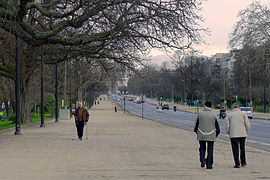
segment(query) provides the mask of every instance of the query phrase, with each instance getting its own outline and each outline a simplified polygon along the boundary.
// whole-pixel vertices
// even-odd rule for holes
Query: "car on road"
[[[133,101],[136,102],[134,103],[141,104],[141,102],[140,97],[136,97],[137,98]]]
[[[162,106],[162,110],[166,109],[169,110],[169,105],[167,104],[163,104]]]
[[[134,99],[132,98],[128,98],[128,101],[134,101]]]
[[[252,109],[251,107],[240,107],[240,110],[245,113],[247,113],[245,114],[249,117],[248,118],[252,119],[253,118]]]
[[[134,103],[141,104],[141,101],[139,100],[134,100]]]

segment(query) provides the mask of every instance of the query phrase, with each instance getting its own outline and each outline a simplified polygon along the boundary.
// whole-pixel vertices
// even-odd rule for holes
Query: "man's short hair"
[[[207,107],[211,108],[212,107],[212,103],[210,101],[206,101],[204,105]]]
[[[235,103],[233,103],[232,108],[239,108],[239,105]]]

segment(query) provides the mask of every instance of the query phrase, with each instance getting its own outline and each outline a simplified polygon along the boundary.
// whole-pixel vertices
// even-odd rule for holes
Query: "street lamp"
[[[21,135],[20,128],[20,117],[21,119],[20,114],[20,67],[19,50],[19,40],[17,36],[16,37],[16,89],[15,87],[16,95],[16,126],[14,135]]]
[[[69,68],[70,74],[70,118],[72,118],[72,67],[71,66],[72,64],[70,60],[70,70]]]
[[[56,105],[55,110],[55,122],[58,122],[58,77],[57,79],[58,71],[58,65],[56,62],[55,67],[55,104],[56,102],[55,107]]]
[[[44,64],[42,48],[41,46],[41,123],[40,127],[45,127],[44,120],[44,73],[43,68]]]
[[[124,102],[124,115],[125,113],[125,106],[126,102],[125,104],[126,97],[123,98]]]
[[[143,103],[144,105],[143,100],[143,92],[142,94],[142,98],[141,102],[142,106],[142,121],[143,119]]]

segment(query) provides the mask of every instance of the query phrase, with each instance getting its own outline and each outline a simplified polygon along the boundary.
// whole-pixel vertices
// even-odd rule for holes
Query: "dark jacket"
[[[83,112],[83,120],[84,122],[88,122],[89,118],[89,114],[87,109],[83,107],[82,106]],[[75,113],[75,120],[76,122],[79,121],[79,108],[76,108]]]
[[[198,117],[194,128],[194,132],[196,132],[197,136],[197,140],[202,141],[215,141],[215,138],[219,135],[220,131],[219,125],[216,118],[216,114],[213,111],[209,110],[204,110],[198,114]]]

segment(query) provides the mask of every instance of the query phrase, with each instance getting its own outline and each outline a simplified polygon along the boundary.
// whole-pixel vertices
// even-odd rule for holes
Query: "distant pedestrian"
[[[1,106],[2,110],[6,109],[5,108],[5,103],[3,101]]]
[[[2,119],[3,113],[4,112],[0,111],[0,121]]]
[[[217,120],[216,117],[216,113],[211,110],[212,103],[208,100],[204,105],[204,111],[200,112],[198,115],[194,129],[194,133],[195,131],[197,135],[197,139],[199,142],[199,146],[200,144],[199,151],[200,157],[201,167],[205,167],[205,164],[207,169],[212,169],[213,167],[213,156],[214,144],[215,138],[219,135],[220,131],[219,125]],[[205,158],[206,150],[207,148],[207,158]]]
[[[83,134],[84,124],[85,126],[89,119],[89,114],[87,109],[82,106],[82,103],[79,103],[79,107],[75,110],[75,122],[77,129],[77,131],[78,139],[82,140]]]
[[[240,168],[240,163],[241,161],[241,166],[245,166],[247,165],[245,151],[245,142],[247,135],[248,132],[250,128],[250,123],[248,118],[246,114],[240,110],[239,106],[235,103],[232,106],[233,110],[232,112],[228,114],[228,116],[226,120],[226,130],[229,135],[231,141],[231,145],[235,164],[234,168]],[[239,144],[240,146],[240,162],[239,159]]]
[[[95,107],[96,105],[96,100],[95,102]]]
[[[99,102],[98,100],[98,104],[99,106]]]
[[[115,112],[117,112],[117,107],[115,105]]]

